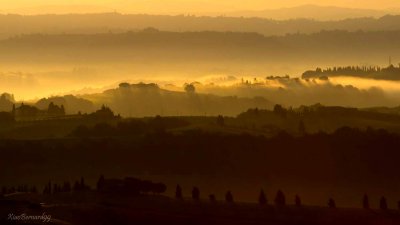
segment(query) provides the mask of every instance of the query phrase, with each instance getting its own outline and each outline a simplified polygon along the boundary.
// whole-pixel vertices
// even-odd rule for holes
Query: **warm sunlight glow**
[[[273,9],[285,7],[292,7],[309,4],[325,6],[331,6],[351,8],[380,9],[396,8],[400,7],[400,2],[396,0],[383,0],[379,1],[371,0],[326,0],[322,1],[312,0],[282,0],[278,1],[274,0],[251,0],[247,1],[235,0],[221,0],[217,1],[211,0],[123,0],[116,1],[112,0],[18,0],[4,0],[0,2],[1,8],[1,13],[21,13],[30,14],[53,13],[59,13],[76,12],[80,13],[89,12],[116,11],[124,13],[140,13],[163,14],[191,13],[193,14],[216,13],[221,13],[234,11],[251,10]]]

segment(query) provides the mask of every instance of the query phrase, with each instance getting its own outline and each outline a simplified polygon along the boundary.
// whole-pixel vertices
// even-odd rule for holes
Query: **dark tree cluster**
[[[105,106],[106,105],[102,105],[100,109],[90,114],[89,114],[85,116],[89,119],[102,121],[106,121],[111,120],[116,118],[114,117],[116,117],[114,113],[110,108]]]
[[[65,115],[65,109],[63,105],[59,106],[56,105],[52,102],[51,102],[48,107],[47,114],[53,116],[61,116]]]
[[[101,192],[114,193],[118,194],[122,193],[135,195],[152,193],[155,194],[161,194],[165,192],[167,188],[165,184],[161,183],[154,183],[151,181],[146,180],[142,180],[135,178],[131,177],[127,177],[123,179],[105,179],[103,175],[99,179],[97,183],[97,191]]]
[[[15,187],[15,186],[10,187],[2,186],[0,192],[1,195],[4,195],[16,193],[37,193],[37,189],[36,186],[23,185],[19,185]]]
[[[59,193],[69,193],[73,191],[74,192],[88,191],[91,190],[90,186],[86,185],[83,177],[81,177],[80,181],[75,181],[73,187],[69,181],[66,181],[61,184],[53,183],[50,181],[45,185],[43,190],[43,194],[47,194],[47,195]]]
[[[334,199],[332,198],[331,197],[328,201],[328,207],[333,209],[336,208],[336,203]]]
[[[275,200],[275,205],[278,207],[285,207],[286,205],[286,199],[284,193],[280,190],[279,190],[276,195]],[[196,186],[192,188],[191,196],[193,201],[199,201],[200,199],[200,189]],[[263,189],[261,189],[258,199],[258,203],[261,205],[264,205],[268,204],[268,201],[265,193]],[[183,200],[182,189],[180,185],[176,186],[175,194],[175,198],[178,200]],[[234,203],[234,197],[232,192],[231,191],[227,191],[225,195],[225,202],[228,203]],[[302,206],[302,203],[300,197],[296,194],[294,202],[295,206],[300,207]],[[215,194],[209,194],[208,197],[210,202],[213,203],[217,202]]]
[[[261,190],[260,193],[258,200],[259,204],[261,205],[265,205],[269,202],[268,201],[264,192],[264,190]]]
[[[24,118],[33,118],[37,117],[40,113],[40,110],[37,108],[33,106],[27,105],[23,103],[18,107],[13,107],[13,113],[15,117]]]
[[[375,66],[357,66],[337,67],[329,68],[325,69],[317,68],[313,71],[314,70],[307,71],[303,73],[302,78],[307,79],[307,78],[322,77],[350,75],[355,76],[361,77],[390,78],[397,77],[400,72],[400,67],[396,67],[392,65],[387,66],[389,67],[383,68]]]
[[[233,193],[232,195],[231,191],[228,191],[225,196],[225,201],[228,203],[233,203],[234,202]]]
[[[280,190],[278,190],[278,191],[275,198],[275,205],[278,207],[284,207],[286,204],[286,199],[284,193]]]

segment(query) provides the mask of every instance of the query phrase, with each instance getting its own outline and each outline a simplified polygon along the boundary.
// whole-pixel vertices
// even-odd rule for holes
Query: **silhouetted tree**
[[[380,209],[383,210],[387,210],[388,209],[387,202],[385,197],[382,197],[380,200]]]
[[[86,186],[85,183],[85,181],[83,177],[81,177],[80,182],[80,190],[84,190]]]
[[[370,209],[369,200],[368,196],[365,194],[363,198],[363,208],[366,209]]]
[[[76,192],[80,191],[81,189],[80,183],[77,181],[76,180],[73,187],[73,191]]]
[[[260,191],[260,192],[259,196],[258,201],[260,205],[263,205],[267,204],[267,199],[263,189]]]
[[[53,184],[53,192],[54,194],[59,192],[59,189],[58,184],[54,183],[56,184]]]
[[[176,187],[175,198],[178,199],[183,199],[182,191],[182,187],[181,189],[180,185],[177,185]]]
[[[71,192],[71,186],[70,182],[64,182],[63,189],[62,187],[62,192]]]
[[[328,207],[331,208],[336,208],[336,204],[334,200],[335,199],[330,198],[328,201]]]
[[[185,87],[184,88],[187,93],[191,94],[195,93],[195,89],[196,90],[194,85],[192,84],[185,84]]]
[[[284,195],[282,191],[280,190],[279,189],[275,198],[275,202],[276,206],[285,206],[286,204],[285,196]]]
[[[297,194],[295,197],[295,206],[297,207],[301,207],[302,205],[301,199]]]
[[[96,186],[97,190],[101,190],[103,189],[105,180],[104,175],[101,175],[99,178]]]
[[[56,105],[52,102],[51,102],[48,107],[47,113],[49,114],[47,115],[65,115],[65,110],[63,105],[60,106],[60,107]]]
[[[49,194],[48,187],[47,185],[46,185],[43,190],[43,195],[45,195]]]
[[[232,191],[228,191],[225,196],[225,198],[226,202],[231,203],[235,202],[234,201],[233,196],[231,192]]]
[[[273,112],[278,115],[284,117],[286,117],[287,111],[285,108],[278,104],[277,103],[274,107]]]
[[[48,194],[52,194],[51,181],[49,181],[47,187],[48,185],[47,191],[48,189]]]
[[[200,191],[197,187],[193,187],[192,194],[192,199],[197,201],[198,200],[200,199]]]
[[[214,194],[210,194],[209,197],[210,202],[214,203],[215,201],[216,203],[216,198]]]
[[[95,112],[88,115],[88,117],[93,119],[98,120],[104,121],[109,120],[115,118],[114,112],[109,108],[104,105],[102,105],[102,107],[98,110]]]
[[[36,186],[32,186],[29,191],[29,192],[33,193],[37,193],[37,189]]]

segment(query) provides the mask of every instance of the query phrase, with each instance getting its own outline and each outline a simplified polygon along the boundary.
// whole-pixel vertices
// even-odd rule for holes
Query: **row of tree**
[[[286,202],[286,197],[282,190],[278,190],[274,200],[274,204],[278,207],[285,207],[287,203]],[[262,188],[258,197],[258,203],[261,205],[268,205],[268,200],[265,193]],[[192,191],[191,196],[194,201],[200,201],[200,191],[198,187],[193,187]],[[183,200],[184,198],[182,193],[182,189],[180,185],[176,185],[175,198],[179,200]],[[365,194],[362,200],[362,205],[364,209],[370,209],[369,196]],[[386,198],[382,197],[379,202],[379,208],[382,210],[388,210],[388,206]],[[233,195],[231,191],[227,191],[225,195],[225,201],[228,203],[233,203],[234,199]],[[295,207],[302,207],[302,201],[299,195],[295,195],[294,202]],[[333,198],[329,198],[328,202],[327,204],[329,208],[336,208],[336,203]],[[214,194],[210,194],[209,197],[210,202],[216,202],[216,197]],[[398,201],[398,207],[400,210],[400,201]]]
[[[142,180],[135,178],[125,178],[124,180],[114,179],[105,179],[103,175],[101,175],[97,183],[97,191],[102,192],[107,192],[124,193],[128,190],[132,193],[138,194],[143,193],[149,193],[160,194],[166,192],[166,185],[161,183],[154,183],[150,181]],[[60,185],[56,183],[52,184],[51,180],[46,184],[43,190],[43,194],[47,195],[59,193],[64,193],[86,191],[91,190],[90,186],[86,185],[83,177],[81,177],[80,181],[75,181],[73,186],[67,181]],[[1,189],[1,195],[17,193],[37,193],[37,190],[35,186],[30,187],[27,185],[21,185],[16,188],[14,187],[8,188],[4,186]],[[285,207],[287,203],[285,195],[282,190],[278,190],[273,203],[278,207]],[[268,200],[263,189],[261,189],[258,199],[258,203],[261,205],[268,205]],[[195,201],[200,201],[200,189],[197,187],[193,187],[191,194],[192,199]],[[181,186],[177,184],[175,194],[175,199],[182,200],[184,199]],[[367,210],[371,209],[368,195],[364,195],[362,201],[362,207]],[[384,210],[388,210],[388,205],[385,197],[381,197],[379,204],[379,209]],[[225,195],[225,201],[228,203],[234,203],[234,197],[231,191],[227,191]],[[294,204],[297,207],[302,207],[302,202],[299,195],[295,195]],[[327,204],[329,208],[336,208],[336,201],[330,197]],[[210,202],[216,203],[216,196],[210,193],[209,198]],[[398,201],[398,207],[400,210],[400,201]],[[121,183],[124,186],[120,186]]]
[[[127,177],[123,179],[105,179],[103,175],[101,175],[97,183],[97,191],[102,192],[108,193],[131,194],[135,195],[152,193],[155,194],[160,194],[165,192],[167,188],[165,184],[161,183],[155,183],[151,181],[147,180],[143,180],[131,177]]]
[[[309,78],[321,76],[331,76],[346,75],[363,76],[367,76],[376,75],[377,77],[381,76],[390,75],[395,75],[397,76],[400,72],[400,64],[399,67],[394,67],[391,63],[388,67],[384,68],[379,67],[375,66],[355,66],[337,67],[329,68],[325,69],[317,68],[314,70],[307,71],[303,73],[302,78]]]
[[[274,201],[276,206],[285,206],[286,204],[286,199],[284,193],[280,190],[279,189],[276,196]],[[268,201],[265,193],[263,189],[260,192],[259,196],[258,201],[260,205],[264,205],[268,204]],[[200,201],[200,191],[198,187],[193,187],[192,192],[192,199],[196,201]],[[180,185],[176,185],[175,198],[183,201],[184,197],[183,199],[182,189]],[[225,195],[225,201],[229,203],[233,203],[234,201],[234,197],[231,191],[227,191]],[[295,197],[295,205],[299,207],[302,205],[300,197],[297,194]],[[210,194],[208,199],[212,202],[216,202],[216,198],[214,194]]]
[[[43,194],[49,194],[64,193],[68,193],[72,191],[75,192],[86,191],[91,190],[90,186],[86,185],[83,177],[81,177],[80,181],[75,181],[74,185],[72,186],[70,182],[67,181],[62,184],[62,185],[55,183],[52,186],[52,182],[50,180],[45,186],[43,190]]]
[[[14,187],[15,186],[9,187],[3,186],[2,185],[0,194],[7,195],[5,194],[22,193],[36,193],[38,192],[36,186],[22,185],[18,185],[20,186]]]

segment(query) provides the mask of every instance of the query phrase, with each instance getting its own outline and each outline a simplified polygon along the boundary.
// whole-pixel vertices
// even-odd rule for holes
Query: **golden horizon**
[[[283,0],[279,1],[263,0],[251,0],[246,2],[235,0],[222,0],[218,1],[204,0],[171,0],[167,1],[155,0],[124,0],[120,1],[102,0],[82,0],[78,1],[74,0],[16,0],[5,0],[1,2],[2,9],[0,13],[5,14],[9,13],[24,14],[67,13],[75,13],[109,12],[112,11],[123,13],[169,14],[187,13],[196,14],[219,13],[250,10],[279,9],[277,8],[295,7],[303,5],[310,5],[329,6],[349,8],[384,10],[396,8],[400,8],[400,2],[391,0],[382,0],[378,2],[373,0],[335,0],[337,1],[329,0],[324,1],[308,0]]]

